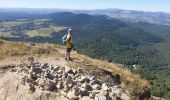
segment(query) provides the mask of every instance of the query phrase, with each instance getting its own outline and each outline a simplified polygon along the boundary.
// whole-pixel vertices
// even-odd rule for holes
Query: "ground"
[[[1,70],[0,80],[4,80],[0,82],[0,94],[4,94],[3,98],[5,98],[6,94],[13,93],[14,93],[15,96],[20,94],[15,94],[16,92],[17,91],[25,92],[23,87],[18,86],[16,85],[20,83],[19,82],[18,80],[19,76],[11,74],[8,70],[7,73],[5,70],[15,65],[22,63],[26,60],[27,57],[31,56],[35,58],[35,60],[43,63],[47,63],[52,65],[56,65],[66,67],[70,67],[75,69],[79,67],[83,68],[85,72],[85,73],[89,75],[93,75],[100,79],[102,79],[107,82],[107,78],[110,79],[112,75],[114,78],[114,75],[119,74],[121,78],[122,84],[121,86],[124,91],[128,91],[130,95],[134,98],[140,96],[146,96],[149,91],[149,85],[147,81],[140,78],[140,75],[138,75],[131,73],[128,69],[123,66],[119,64],[116,64],[110,63],[106,61],[102,61],[95,59],[93,59],[84,55],[79,54],[75,51],[72,52],[73,61],[66,61],[64,60],[65,48],[62,46],[54,45],[46,43],[44,44],[24,43],[18,42],[13,43],[15,42],[3,41],[5,40],[1,41],[0,42],[1,47],[0,52],[1,59],[0,62],[0,72]],[[15,92],[3,92],[3,90],[7,90],[9,89],[9,91],[15,91]],[[11,90],[10,88],[13,88],[12,87],[15,89]],[[9,99],[3,99],[6,100],[11,100]],[[11,84],[12,85],[7,85],[7,84]],[[109,78],[107,77],[109,74]],[[15,88],[13,87],[17,87],[18,88]]]

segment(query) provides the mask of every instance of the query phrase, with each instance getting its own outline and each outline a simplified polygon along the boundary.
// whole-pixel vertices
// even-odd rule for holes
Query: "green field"
[[[25,34],[29,36],[30,37],[40,36],[43,37],[51,37],[52,33],[54,32],[58,32],[65,29],[67,27],[57,26],[50,26],[47,28],[42,28],[35,30],[29,30],[24,33]]]
[[[23,36],[34,37],[38,36],[45,37],[51,37],[52,33],[57,32],[58,32],[65,29],[66,27],[54,25],[47,24],[49,25],[48,28],[45,24],[45,22],[49,21],[51,19],[39,19],[28,21],[30,20],[23,19],[19,19],[21,20],[11,21],[6,21],[6,22],[4,21],[0,23],[0,36],[7,37],[18,37]]]

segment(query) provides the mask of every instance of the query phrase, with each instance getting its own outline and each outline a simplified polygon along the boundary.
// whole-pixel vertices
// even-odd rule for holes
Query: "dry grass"
[[[74,51],[73,55],[75,59],[78,59],[78,61],[73,63],[68,64],[74,67],[77,67],[88,66],[86,67],[89,73],[92,71],[90,70],[96,70],[97,67],[99,67],[110,72],[112,72],[112,74],[119,74],[121,77],[122,84],[122,88],[125,88],[123,89],[128,90],[131,95],[135,96],[139,96],[144,95],[144,94],[149,92],[150,91],[150,87],[148,81],[147,81],[143,79],[141,79],[140,75],[132,73],[131,71],[119,64],[115,64],[109,63],[106,61],[102,61],[95,59],[93,59],[84,55],[80,55],[75,52]]]
[[[61,56],[61,55],[54,46],[55,45],[45,44],[36,44],[36,46],[31,46],[31,43],[14,42],[4,41],[4,40],[0,40],[0,58],[1,60],[4,59],[12,57],[17,57],[32,56],[47,56],[54,55]]]

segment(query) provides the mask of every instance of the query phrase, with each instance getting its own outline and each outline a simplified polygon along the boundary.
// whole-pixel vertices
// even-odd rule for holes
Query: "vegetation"
[[[6,41],[2,39],[0,39],[0,57],[1,61],[3,59],[14,57],[22,57],[31,55],[38,56],[43,56],[53,54],[55,55],[59,52],[54,48],[55,47],[47,44],[37,44],[35,45],[37,46],[33,47],[30,45],[34,43],[32,43],[28,44],[30,43],[16,42],[12,42]]]

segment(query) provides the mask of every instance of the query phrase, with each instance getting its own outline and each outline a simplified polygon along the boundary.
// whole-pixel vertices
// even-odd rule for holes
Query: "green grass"
[[[24,33],[30,37],[40,36],[43,37],[50,37],[53,32],[58,32],[65,29],[67,27],[59,26],[50,26],[47,28],[43,28],[35,30],[29,30]]]
[[[52,25],[46,28],[42,27],[43,24],[45,24],[43,23],[48,21],[51,19],[41,19],[31,20],[31,21],[24,19],[20,19],[22,20],[10,21],[5,21],[0,23],[0,25],[2,28],[0,30],[0,36],[7,37],[16,37],[15,33],[16,34],[19,34],[19,35],[16,36],[21,36],[20,35],[20,33],[24,33],[25,34],[29,36],[27,37],[34,37],[38,36],[45,37],[50,37],[53,32],[58,32],[65,29],[67,27]],[[17,25],[27,24],[29,23],[33,23],[35,24],[35,28],[35,30],[33,26],[32,29],[33,30],[29,30],[26,28],[22,28],[20,29],[21,26],[20,27]],[[18,28],[21,30],[17,30],[13,30],[12,27],[16,27],[14,28],[18,29]],[[36,27],[40,27],[38,30]]]
[[[66,27],[60,26],[50,26],[49,28],[56,32],[58,32],[62,30],[66,29]]]
[[[12,35],[14,34],[9,31],[4,32],[0,31],[0,37],[19,37],[14,35]]]
[[[5,22],[0,23],[0,25],[6,27],[10,27],[23,24],[25,23],[29,23],[25,21],[7,21]]]

